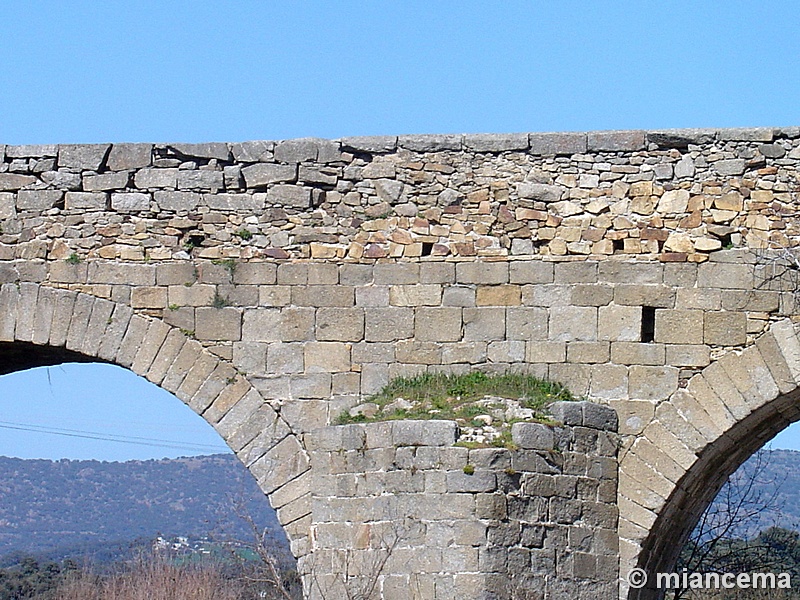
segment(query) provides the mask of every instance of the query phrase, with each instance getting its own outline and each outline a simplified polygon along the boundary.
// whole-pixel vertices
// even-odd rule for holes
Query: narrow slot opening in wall
[[[616,240],[612,240],[612,245],[614,253],[615,252],[624,250],[624,240],[622,239],[614,239]]]
[[[643,306],[642,308],[641,331],[641,342],[646,343],[654,342],[655,318],[655,307]]]
[[[422,242],[421,256],[429,256],[432,254],[433,244],[432,242]]]

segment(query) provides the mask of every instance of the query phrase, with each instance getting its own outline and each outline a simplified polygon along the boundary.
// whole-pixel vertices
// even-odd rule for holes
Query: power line
[[[216,446],[151,438],[113,434],[107,434],[96,432],[48,427],[30,424],[4,421],[0,421],[0,428],[12,430],[24,431],[69,437],[130,444],[135,445],[185,450],[212,451],[221,452],[229,449]]]

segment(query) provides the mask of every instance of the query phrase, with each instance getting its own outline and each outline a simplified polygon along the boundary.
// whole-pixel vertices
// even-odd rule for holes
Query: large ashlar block
[[[415,285],[392,285],[389,290],[390,304],[394,306],[436,306],[440,305],[442,297],[442,288],[440,285],[426,284],[417,284]]]
[[[652,402],[643,400],[619,400],[611,399],[610,404],[617,412],[619,419],[619,432],[622,434],[639,434],[650,424],[653,419],[655,412],[655,407]]]
[[[631,342],[611,342],[611,360],[613,363],[626,365],[646,365],[657,366],[665,364],[666,348],[664,344]],[[674,364],[669,361],[668,364]]]
[[[389,307],[385,308],[365,308],[364,339],[369,342],[388,342],[412,337],[414,333],[414,310],[410,308]]]
[[[546,309],[538,308],[517,307],[519,308],[509,308],[506,312],[506,339],[511,340],[546,340],[548,331],[548,313]]]
[[[134,287],[131,292],[131,304],[132,308],[145,308],[162,309],[167,306],[168,300],[168,289],[165,287]]]
[[[509,265],[505,262],[463,262],[456,265],[456,281],[460,283],[491,285],[497,285],[507,283],[509,275]]]
[[[548,332],[548,338],[552,341],[596,341],[598,330],[598,309],[594,307],[557,306],[550,309]]]
[[[278,339],[286,342],[314,340],[315,309],[310,307],[287,307],[280,310],[280,319],[278,333]]]
[[[499,308],[480,307],[480,308],[463,308],[464,334],[464,341],[481,341],[502,340],[505,336],[506,329],[505,316],[505,309]]]
[[[304,345],[304,366],[307,373],[323,372],[330,373],[349,371],[351,366],[350,344],[336,342],[309,342]]]
[[[635,342],[640,340],[642,323],[642,307],[610,305],[611,306],[599,306],[598,311],[598,339],[610,341],[628,341]]]
[[[452,341],[459,341],[462,336],[462,308],[444,308],[422,307],[417,310],[415,321],[415,339],[419,341],[445,342]]]
[[[242,314],[240,310],[232,307],[218,308],[203,307],[196,310],[196,325],[195,334],[198,340],[219,341],[240,341],[242,333]]]
[[[629,388],[629,397],[635,399],[656,401],[668,398],[678,388],[678,381],[679,369],[667,366],[645,366],[635,365],[630,367]]]
[[[704,315],[702,311],[696,310],[678,310],[656,309],[655,314],[655,342],[670,344],[703,344],[703,327]]]
[[[590,394],[592,398],[611,400],[618,400],[627,398],[628,392],[628,368],[622,365],[604,364],[593,366],[591,373]]]
[[[733,346],[746,344],[747,338],[747,315],[743,312],[721,311],[715,311],[704,313],[704,326],[703,330],[704,340],[705,344],[724,346]]]
[[[517,306],[521,304],[521,288],[517,285],[497,285],[495,286],[478,286],[477,292],[476,302],[478,306]]]
[[[344,341],[357,342],[364,338],[365,321],[364,310],[359,308],[348,308],[344,309],[330,308],[319,308],[316,314],[316,339],[322,341]]]

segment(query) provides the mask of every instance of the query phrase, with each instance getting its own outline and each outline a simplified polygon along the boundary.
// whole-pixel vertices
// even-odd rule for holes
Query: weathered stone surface
[[[746,332],[747,321],[746,314],[742,312],[720,311],[722,312],[713,311],[715,312],[706,312],[704,316],[704,342],[708,344],[726,346],[734,346],[743,345],[746,341],[747,337]]]
[[[603,151],[620,152],[642,150],[645,146],[645,131],[602,131],[600,132],[589,132],[587,139],[587,145],[588,151]]]
[[[201,202],[201,195],[193,192],[165,192],[157,191],[154,195],[154,199],[160,210],[176,212],[187,212],[196,209]]]
[[[18,190],[36,182],[36,178],[32,176],[9,173],[0,173],[0,190]]]
[[[530,153],[538,155],[569,155],[579,153],[583,153],[587,151],[587,138],[586,133],[568,132],[566,133],[538,133],[529,135]]]
[[[0,192],[0,219],[10,219],[16,217],[16,204],[14,194],[7,192]]]
[[[274,158],[272,153],[275,144],[271,141],[250,141],[246,142],[230,144],[234,160],[247,163],[256,162],[266,162]]]
[[[157,169],[152,169],[147,168],[137,171],[134,177],[135,186],[141,189],[160,188],[175,188],[177,185],[178,169],[167,168]]]
[[[254,212],[262,210],[264,206],[264,198],[262,194],[203,194],[203,201],[208,207],[214,210],[229,211],[227,210]]]
[[[535,423],[524,423],[515,423],[512,427],[512,437],[515,444],[524,449],[547,450],[553,450],[554,446],[554,439],[553,429],[546,425]]]
[[[368,308],[365,312],[365,340],[372,342],[388,342],[413,337],[414,331],[414,311],[409,308],[393,308]]]
[[[343,149],[357,152],[376,153],[385,153],[392,152],[397,146],[398,137],[394,136],[365,136],[363,137],[350,137],[342,138],[341,142]]]
[[[220,308],[201,307],[196,310],[196,327],[195,334],[198,340],[221,341],[241,341],[242,327],[242,314],[238,309],[230,307]]]
[[[84,145],[60,145],[58,148],[58,166],[78,171],[99,171],[103,165],[110,148],[110,144],[86,144]]]
[[[75,209],[102,210],[106,208],[108,201],[108,194],[100,192],[67,192],[65,195],[65,210]]]
[[[726,159],[714,163],[714,168],[719,175],[741,175],[745,169],[745,159]]]
[[[103,191],[120,189],[124,189],[128,184],[129,176],[127,172],[121,172],[119,173],[109,173],[98,175],[87,175],[83,177],[83,187],[84,191]]]
[[[409,135],[399,136],[397,144],[402,148],[418,152],[435,152],[445,150],[460,150],[462,145],[462,135],[458,134],[448,135]]]
[[[230,158],[230,152],[226,143],[198,143],[196,144],[170,144],[168,147],[183,156],[193,158],[210,159],[214,159],[226,161]]]
[[[146,211],[150,209],[150,203],[152,199],[149,194],[134,192],[132,193],[115,193],[111,194],[111,209],[123,212],[133,212]]]
[[[678,189],[665,192],[659,201],[657,207],[657,211],[663,214],[670,214],[686,212],[690,195],[688,191],[684,189]]]
[[[331,341],[359,341],[364,338],[365,322],[364,310],[359,308],[349,308],[345,309],[335,308],[320,308],[316,315],[316,334],[318,340]]]
[[[274,205],[300,208],[308,208],[311,204],[311,189],[304,187],[292,185],[285,185],[276,185],[268,190],[267,195],[267,202]]]
[[[251,188],[264,187],[269,184],[281,182],[294,182],[297,177],[297,167],[293,165],[283,165],[267,163],[259,163],[243,168],[241,172],[245,180],[246,185]]]
[[[690,144],[697,145],[712,143],[715,139],[718,131],[710,129],[673,129],[671,130],[651,131],[647,133],[647,141],[664,148],[687,148]]]
[[[23,158],[46,157],[53,157],[57,156],[58,148],[56,145],[20,145],[12,146],[5,146],[5,155],[10,158]]]
[[[224,175],[222,171],[208,170],[179,170],[177,180],[177,185],[178,189],[200,190],[208,190],[215,191],[224,188]]]
[[[522,198],[527,198],[549,203],[560,200],[565,190],[560,186],[535,183],[523,182],[518,184],[517,191],[518,195]]]
[[[703,344],[703,312],[698,310],[655,310],[655,342],[678,344]]]
[[[140,168],[150,166],[152,162],[152,144],[113,144],[108,156],[107,163],[108,169],[112,171],[120,171]]]
[[[527,150],[529,146],[528,134],[465,134],[463,142],[465,149],[471,150],[477,152],[500,152],[516,150]]]
[[[635,365],[630,368],[629,385],[629,397],[633,399],[650,400],[656,401],[668,398],[678,387],[678,369],[674,367],[641,366]]]
[[[18,210],[46,210],[55,206],[60,203],[64,196],[63,191],[53,190],[20,190],[17,195],[17,201],[16,205]]]
[[[718,133],[719,139],[725,141],[751,141],[772,142],[774,135],[774,129],[770,128],[732,128],[728,129],[721,129]]]

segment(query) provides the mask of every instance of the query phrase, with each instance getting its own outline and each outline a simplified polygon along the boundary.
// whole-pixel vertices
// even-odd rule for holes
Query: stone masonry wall
[[[312,599],[356,597],[374,585],[377,598],[396,600],[458,600],[541,598],[613,598],[617,593],[618,556],[617,507],[616,414],[610,409],[586,402],[553,404],[553,413],[560,426],[525,423],[514,424],[513,437],[518,449],[456,447],[456,424],[451,421],[400,421],[329,427],[306,435],[315,477],[312,495],[311,553],[299,563]]]
[[[799,246],[800,128],[492,135],[411,136],[223,144],[118,144],[0,147],[0,342],[50,345],[122,365],[172,391],[218,429],[270,497],[299,557],[312,552],[316,477],[305,435],[330,425],[342,413],[395,377],[432,371],[519,370],[565,383],[572,391],[618,411],[620,440],[619,529],[623,564],[633,564],[652,524],[703,448],[760,402],[792,390],[774,383],[775,394],[762,393],[773,341],[797,319],[796,279],[772,276],[798,272],[779,256]],[[442,449],[454,465],[465,449]],[[101,338],[109,331],[115,340],[104,353]],[[689,420],[709,425],[700,436]],[[718,408],[731,397],[737,406]]]
[[[800,230],[788,217],[796,212],[800,127],[779,129],[644,131],[545,134],[412,136],[203,144],[116,144],[0,147],[0,258],[65,258],[72,255],[136,261],[205,258],[415,259],[422,256],[645,255],[671,261],[702,261],[720,247],[762,247],[796,240]]]

